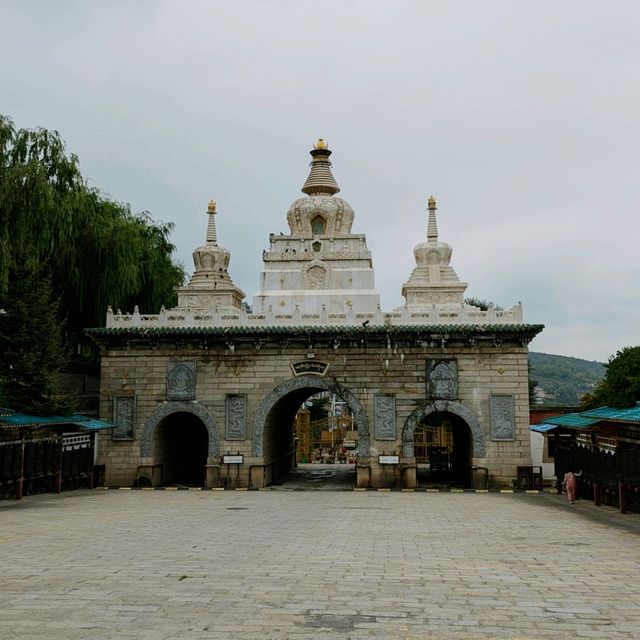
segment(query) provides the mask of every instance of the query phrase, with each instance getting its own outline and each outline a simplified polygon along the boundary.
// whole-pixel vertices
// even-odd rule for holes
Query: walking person
[[[577,488],[577,479],[582,473],[581,471],[577,474],[570,470],[564,474],[563,485],[567,493],[567,497],[570,505],[575,503]]]

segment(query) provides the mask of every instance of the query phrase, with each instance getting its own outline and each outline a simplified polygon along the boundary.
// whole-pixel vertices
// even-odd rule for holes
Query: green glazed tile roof
[[[599,422],[600,420],[596,418],[587,418],[583,417],[583,414],[573,413],[569,413],[556,416],[550,417],[544,419],[545,424],[550,424],[556,426],[562,426],[572,428],[578,428],[585,429]]]
[[[638,404],[632,407],[620,409],[606,406],[580,413],[581,417],[582,416],[599,420],[611,420],[625,422],[635,422],[640,423],[640,405]]]
[[[545,419],[543,424],[576,429],[586,429],[598,423],[607,421],[618,422],[636,423],[640,424],[640,404],[633,407],[621,409],[606,406],[578,413],[571,413],[550,417]],[[539,428],[534,430],[541,431]]]
[[[330,335],[334,334],[353,333],[373,335],[381,335],[401,333],[417,334],[468,333],[538,333],[543,330],[544,325],[514,324],[492,324],[488,325],[466,324],[434,325],[419,325],[363,326],[359,324],[351,326],[339,325],[317,326],[313,325],[291,326],[267,326],[255,327],[245,326],[223,327],[138,327],[116,328],[90,328],[85,330],[88,335],[99,336],[143,336],[216,335],[245,336],[258,335],[280,335],[313,333]]]
[[[66,424],[78,426],[84,430],[93,431],[115,427],[115,425],[107,422],[92,419],[83,415],[75,414],[67,416],[59,416],[55,415],[45,416],[36,416],[15,412],[8,415],[4,415],[0,416],[0,428],[8,428],[63,425]]]

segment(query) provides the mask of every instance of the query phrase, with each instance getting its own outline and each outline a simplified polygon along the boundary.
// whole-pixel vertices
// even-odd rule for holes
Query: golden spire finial
[[[434,196],[432,194],[428,199],[428,209],[436,209],[436,200]]]
[[[208,213],[216,213],[216,203],[214,200],[210,200],[208,204]]]
[[[319,138],[315,144],[314,145],[314,149],[328,149],[328,145],[326,141],[322,138]]]

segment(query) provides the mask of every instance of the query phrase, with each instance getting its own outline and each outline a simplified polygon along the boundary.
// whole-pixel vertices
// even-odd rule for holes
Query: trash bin
[[[488,489],[488,468],[477,466],[473,466],[472,469],[472,489]]]

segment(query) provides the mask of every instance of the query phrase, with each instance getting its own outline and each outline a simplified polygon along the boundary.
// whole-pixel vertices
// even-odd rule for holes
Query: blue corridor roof
[[[640,405],[635,405],[635,406],[623,409],[613,408],[606,406],[583,412],[579,415],[600,420],[611,420],[627,422],[635,422],[640,423]]]
[[[117,425],[107,422],[93,419],[79,414],[75,414],[68,416],[59,416],[55,415],[47,416],[36,416],[15,412],[8,415],[0,415],[0,428],[33,427],[63,425],[67,424],[77,426],[85,430],[93,431],[113,428]]]
[[[595,424],[601,420],[597,418],[586,418],[582,416],[585,414],[573,413],[566,414],[563,414],[556,416],[545,418],[545,423],[557,426],[561,426],[571,428],[587,428]]]
[[[544,433],[548,432],[558,427],[555,425],[543,423],[538,424],[530,425],[530,430],[535,432]]]

